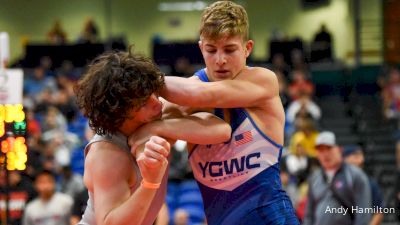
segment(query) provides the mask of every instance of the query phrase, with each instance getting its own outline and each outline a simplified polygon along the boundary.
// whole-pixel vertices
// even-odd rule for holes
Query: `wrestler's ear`
[[[252,51],[254,45],[254,41],[252,40],[248,40],[247,42],[246,40],[245,49],[245,54],[246,58],[249,56]]]
[[[201,51],[203,50],[202,47],[202,41],[200,39],[198,42],[199,47]]]

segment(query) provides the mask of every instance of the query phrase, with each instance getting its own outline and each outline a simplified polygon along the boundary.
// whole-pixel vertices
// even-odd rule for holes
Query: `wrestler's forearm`
[[[204,88],[201,86],[205,85],[201,82],[191,79],[176,77],[171,77],[167,76],[169,77],[165,77],[166,85],[160,93],[161,96],[167,100],[176,104],[184,106],[197,107],[203,107],[203,99],[209,99],[205,95],[210,93],[203,93]]]
[[[199,112],[191,115],[180,118],[176,118],[166,119],[161,121],[157,121],[157,124],[154,124],[153,129],[154,133],[160,136],[176,140],[183,140],[195,144],[214,144],[224,142],[230,139],[231,133],[231,127],[224,121],[218,118],[211,114],[203,112]]]
[[[99,224],[110,225],[135,224],[142,224],[145,217],[156,194],[156,189],[150,189],[139,186],[139,188],[130,196],[128,200],[118,207],[114,209],[108,214],[105,217]]]

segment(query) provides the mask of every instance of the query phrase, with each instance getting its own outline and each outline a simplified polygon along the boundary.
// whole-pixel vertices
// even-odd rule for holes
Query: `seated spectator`
[[[290,55],[291,59],[291,63],[292,71],[302,71],[305,73],[309,70],[308,65],[306,62],[305,56],[304,55],[303,50],[296,48],[295,48],[291,50]]]
[[[294,123],[296,117],[298,113],[302,110],[304,110],[304,113],[308,114],[314,121],[318,121],[320,119],[321,115],[321,110],[319,106],[314,102],[309,94],[305,92],[301,91],[300,91],[297,99],[291,102],[288,107],[286,113],[286,120],[290,123]]]
[[[184,77],[188,77],[193,75],[195,71],[195,70],[193,66],[190,62],[188,58],[184,56],[177,58],[173,66],[172,67],[171,75],[175,76]]]
[[[280,175],[281,181],[283,189],[285,190],[293,204],[294,208],[296,208],[298,202],[299,192],[297,185],[293,179],[291,179],[291,175],[289,173],[287,169],[287,163],[283,163],[281,164]]]
[[[279,95],[281,99],[282,103],[283,106],[285,110],[286,110],[291,100],[288,94],[287,79],[281,71],[277,70],[278,71],[274,71],[278,79],[279,87]]]
[[[0,171],[0,211],[1,215],[4,215],[7,195],[8,195],[9,213],[8,215],[9,225],[19,225],[22,223],[22,219],[26,205],[29,202],[36,197],[37,194],[32,185],[31,180],[21,174],[21,171],[9,171],[9,177],[8,175],[9,183],[7,188],[6,183],[6,171],[2,169]]]
[[[63,193],[67,194],[73,198],[78,194],[84,189],[83,178],[80,174],[73,173],[70,166],[63,166],[61,171],[60,178],[60,191]]]
[[[306,137],[302,137],[304,138],[302,139],[299,139],[295,141],[299,142],[294,144],[295,148],[294,153],[290,154],[287,155],[284,162],[286,166],[287,170],[289,174],[290,175],[296,179],[296,185],[299,184],[303,183],[307,178],[310,172],[311,168],[311,160],[309,156],[307,154],[305,149],[303,145],[303,140]]]
[[[397,119],[399,118],[400,106],[400,71],[396,67],[392,67],[389,72],[389,76],[388,80],[384,86],[381,94],[383,102],[383,108],[384,116],[389,119],[393,119],[391,118]]]
[[[400,171],[400,141],[397,141],[396,146],[396,166],[398,171]]]
[[[40,58],[39,68],[40,67],[44,70],[45,76],[46,77],[54,77],[55,75],[55,74],[52,67],[53,67],[53,63],[52,59],[48,56],[44,56]]]
[[[173,225],[189,225],[189,215],[187,211],[183,209],[176,209],[174,213]]]
[[[99,39],[99,35],[97,26],[94,21],[93,18],[89,17],[88,17],[85,22],[82,30],[77,42],[83,44],[90,44],[97,43]]]
[[[313,83],[309,80],[308,80],[304,71],[302,70],[293,70],[292,73],[292,82],[290,83],[288,88],[289,94],[292,100],[296,100],[300,97],[302,93],[304,93],[312,97],[314,93],[315,88]]]
[[[188,178],[193,178],[193,176],[191,172],[191,169],[188,162],[188,156],[187,143],[183,141],[179,140],[171,147],[170,154],[170,162],[169,175],[168,177],[170,182],[175,182],[179,183],[184,180]],[[192,176],[190,177],[187,176]]]
[[[290,67],[289,66],[286,62],[283,54],[281,53],[277,53],[273,55],[272,60],[272,68],[271,68],[275,73],[279,72],[287,79],[289,76]]]
[[[81,145],[75,148],[71,153],[71,163],[70,165],[73,172],[79,174],[83,177],[84,171],[84,149],[87,144],[91,138],[95,135],[94,131],[91,129],[87,121],[86,121],[83,138],[82,137]]]
[[[311,119],[307,118],[299,118],[299,120],[297,120],[297,130],[292,136],[290,139],[289,151],[290,150],[292,154],[296,154],[297,145],[301,144],[305,151],[307,156],[313,158],[317,157],[316,156],[315,141],[317,137],[319,132],[316,129],[314,123]]]
[[[46,113],[43,121],[41,125],[44,138],[48,135],[46,132],[54,130],[63,131],[65,131],[67,127],[67,122],[65,117],[57,108],[53,106],[49,106]]]
[[[37,176],[35,180],[35,187],[37,192],[39,196],[32,201],[26,206],[25,211],[23,218],[23,225],[42,225],[46,224],[59,225],[69,225],[69,221],[71,213],[71,209],[73,204],[73,199],[69,196],[62,193],[56,192],[56,183],[54,175],[48,171],[41,171]]]
[[[66,86],[71,84],[72,82],[70,81],[73,81],[78,80],[81,75],[81,71],[75,67],[74,66],[72,61],[68,60],[63,60],[60,67],[58,68],[56,72],[57,74],[57,84],[62,86]]]
[[[47,34],[47,39],[49,42],[49,43],[57,45],[65,44],[67,40],[67,36],[65,31],[64,31],[62,27],[61,22],[58,18],[53,24],[52,28],[50,30]]]
[[[54,78],[45,76],[45,72],[43,68],[41,67],[36,67],[33,71],[33,73],[28,75],[24,82],[24,94],[35,100],[40,94],[42,92],[46,89],[55,90],[56,88],[55,82]]]
[[[332,39],[331,35],[327,29],[325,24],[322,24],[319,31],[317,32],[311,45],[311,57],[313,62],[321,62],[332,61],[333,57],[332,50]]]

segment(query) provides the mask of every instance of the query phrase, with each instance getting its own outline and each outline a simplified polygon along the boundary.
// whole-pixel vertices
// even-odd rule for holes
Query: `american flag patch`
[[[234,144],[236,145],[234,146],[239,146],[247,143],[253,140],[253,139],[251,131],[246,131],[246,132],[239,134],[234,137],[235,139]]]

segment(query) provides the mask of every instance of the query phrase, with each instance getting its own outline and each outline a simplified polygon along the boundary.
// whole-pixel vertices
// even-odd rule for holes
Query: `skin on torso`
[[[130,152],[128,152],[112,144],[102,141],[100,142],[92,143],[88,152],[86,156],[85,163],[85,168],[90,168],[91,166],[86,164],[95,163],[103,163],[101,162],[97,162],[96,158],[99,158],[100,154],[104,154],[106,150],[107,151],[112,151],[112,153],[118,156],[121,160],[115,161],[117,160],[109,159],[113,161],[110,163],[117,163],[121,165],[123,162],[122,168],[126,168],[118,172],[124,177],[124,178],[130,187],[134,187],[138,180],[137,174],[133,165],[135,164],[134,159]],[[92,177],[90,169],[85,171],[84,176],[84,182],[89,191],[89,192],[93,193],[93,184]]]
[[[256,123],[262,132],[265,134],[278,144],[283,145],[284,139],[284,112],[282,104],[278,96],[268,99],[264,106],[260,108],[254,108],[256,107],[249,108],[245,108],[249,113]]]

